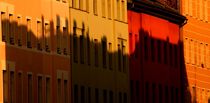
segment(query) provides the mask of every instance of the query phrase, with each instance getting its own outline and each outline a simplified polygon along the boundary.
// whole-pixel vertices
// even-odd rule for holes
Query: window
[[[38,103],[42,103],[42,96],[43,98],[42,91],[42,84],[43,86],[42,81],[42,77],[40,76],[38,76]]]
[[[64,103],[68,103],[68,90],[69,92],[68,87],[68,81],[66,80],[64,80]]]
[[[1,12],[1,18],[2,32],[2,41],[5,42],[6,42],[6,38],[7,30],[7,25],[6,14],[3,12]]]
[[[45,23],[44,37],[45,39],[44,38],[45,44],[45,50],[46,52],[50,52],[50,25],[47,23]]]
[[[28,74],[28,103],[33,103],[33,84],[31,83],[33,83],[32,79],[32,75],[30,74]]]
[[[102,2],[102,17],[105,17],[105,0],[101,0]]]
[[[108,14],[108,18],[111,18],[111,7],[112,9],[111,4],[111,0],[107,0],[107,4]]]
[[[9,80],[8,74],[6,70],[3,70],[3,93],[4,103],[8,103],[9,101],[8,100],[9,96],[8,98],[9,94],[9,92],[8,89],[9,91],[8,85],[9,87],[9,83],[8,78]]]
[[[113,91],[110,91],[109,94],[109,103],[114,103],[113,98]]]
[[[22,74],[20,73],[18,73],[17,78],[18,79],[17,82],[17,89],[18,87],[17,91],[18,93],[17,97],[17,101],[18,103],[22,103],[23,101],[23,87]]]
[[[152,87],[152,100],[153,102],[151,103],[155,103],[156,99],[156,86],[153,82]]]
[[[37,21],[37,48],[38,50],[42,50],[42,25],[40,21]]]
[[[31,27],[31,20],[29,19],[27,19],[27,32],[26,36],[27,48],[32,48],[31,45],[31,32],[32,34]]]
[[[149,103],[149,84],[150,83],[146,82],[145,87],[145,93],[146,99],[146,103]],[[166,101],[166,103],[167,103],[167,102]]]
[[[177,87],[175,90],[175,103],[179,103],[179,89]]]
[[[107,48],[107,42],[104,40],[102,40],[102,56],[103,60],[102,58],[103,62],[103,67],[106,68],[106,62]]]
[[[76,8],[76,1],[78,0],[72,0],[72,7],[75,8]]]
[[[192,87],[192,102],[195,103],[196,103],[196,88],[194,87]]]
[[[87,102],[89,103],[93,103],[91,101],[91,89],[92,88],[88,87],[88,98]]]
[[[134,48],[135,52],[134,53],[135,59],[138,59],[139,48],[137,47],[139,46],[138,43],[138,37],[139,36],[135,35],[135,50]]]
[[[117,13],[117,19],[120,20],[120,0],[117,0],[116,3],[117,7],[116,5],[117,9],[116,7],[117,11],[116,9]]]
[[[83,0],[79,0],[79,9],[83,10],[83,3],[84,1]]]
[[[107,103],[107,90],[103,90],[103,103]]]
[[[133,80],[130,80],[130,95],[132,101],[133,99],[133,95],[134,91],[133,87],[134,89],[133,84]]]
[[[78,49],[77,46],[78,48],[77,43],[77,39],[76,30],[76,26],[74,26],[73,29],[73,52],[74,56],[73,54],[74,60],[74,62],[78,62],[78,56],[77,51],[78,53]]]
[[[125,2],[126,1],[122,0],[122,6],[121,4],[122,8],[122,20],[125,21],[125,16],[126,18],[125,13],[125,5],[126,7]]]
[[[14,103],[15,101],[15,81],[14,72],[12,71],[10,71],[10,103]]]
[[[78,91],[78,85],[74,85],[74,103],[79,103],[79,99],[78,96],[79,98]]]
[[[168,43],[166,42],[164,42],[164,63],[167,64],[168,62]]]
[[[83,86],[81,86],[81,103],[85,103],[85,87]]]
[[[123,98],[123,103],[127,103],[127,93],[124,93],[124,98],[123,96],[124,100]]]
[[[168,88],[169,87],[165,86],[165,103],[168,103],[169,101],[169,97]]]
[[[144,36],[144,56],[145,60],[148,60],[148,47],[147,49],[148,45],[148,37],[146,36]]]
[[[86,0],[86,11],[89,12],[89,0]]]
[[[159,88],[159,103],[162,103],[163,102],[162,97],[162,87],[160,83]]]
[[[155,41],[152,37],[151,39],[151,56],[153,63],[155,60]]]
[[[84,64],[84,36],[83,35],[84,34],[80,35],[80,60],[81,64]],[[84,32],[83,31],[83,33],[84,33]]]
[[[61,85],[61,79],[57,79],[57,103],[62,102],[61,95],[62,95],[61,92],[61,88],[62,90]]]
[[[140,88],[139,90],[140,84],[139,86],[139,81],[136,81],[136,99],[137,103],[141,102],[140,101],[140,94],[139,96],[140,92]]]
[[[122,94],[123,93],[119,92],[119,103],[122,103]]]
[[[122,57],[123,67],[123,71],[125,74],[126,70],[126,65],[127,67],[126,63],[127,65],[126,60],[126,55],[125,50],[126,50],[124,45],[122,44],[123,45],[122,48]]]
[[[87,38],[87,57],[88,65],[92,64],[91,63],[91,59],[90,46],[90,38],[88,33]]]
[[[178,54],[178,46],[176,45],[174,45],[174,61],[175,67],[178,67],[178,57],[179,59]],[[193,49],[193,51],[194,51],[194,50]]]
[[[157,59],[158,57],[158,62],[161,63],[161,55],[162,57],[161,52],[162,54],[161,49],[162,51],[161,45],[161,41],[159,39],[157,42],[157,53],[158,51],[157,56],[158,56]]]
[[[95,41],[95,49],[94,47],[95,51],[94,55],[95,53],[95,65],[97,68],[99,64],[97,63],[99,63],[98,58],[98,43],[97,39],[93,40]]]
[[[15,29],[14,25],[15,27],[15,25],[13,21],[13,15],[11,14],[9,14],[9,26],[8,24],[9,28],[8,26],[9,32],[9,40],[10,44],[14,45],[14,35],[15,31],[14,31]]]
[[[170,59],[170,65],[173,66],[173,58],[174,60],[173,53],[173,45],[171,43],[169,46]]]
[[[46,79],[46,103],[51,103],[51,89],[50,84],[51,86],[50,82],[50,78],[48,76]]]
[[[97,87],[95,90],[95,103],[99,103],[99,91]]]
[[[17,29],[17,33],[18,37],[17,35],[17,40],[18,46],[22,46],[22,32],[21,19],[20,17],[17,17],[18,26]]]
[[[66,27],[63,27],[63,37],[62,42],[63,40],[63,46],[62,44],[63,48],[63,54],[66,55],[67,55],[67,46],[68,42],[67,44],[68,38],[68,31]]]
[[[171,103],[174,103],[174,87],[171,87],[171,93],[170,91],[171,95]]]
[[[113,69],[112,66],[112,43],[109,43],[109,69],[112,70]]]
[[[97,0],[93,0],[93,12],[96,16],[97,14]]]
[[[61,54],[61,35],[60,26],[56,26],[56,34],[57,44],[56,42],[57,46],[57,53],[60,54]]]
[[[121,73],[121,47],[119,43],[118,46],[118,69]]]

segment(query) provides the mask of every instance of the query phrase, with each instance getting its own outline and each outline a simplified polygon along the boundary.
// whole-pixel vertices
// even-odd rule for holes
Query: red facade
[[[180,43],[179,25],[171,22],[167,20],[150,15],[144,13],[136,12],[128,9],[128,19],[129,33],[129,37],[130,69],[130,83],[131,99],[131,103],[180,103],[181,99],[181,71],[180,67],[182,67],[180,62],[181,58],[180,54],[182,50]]]

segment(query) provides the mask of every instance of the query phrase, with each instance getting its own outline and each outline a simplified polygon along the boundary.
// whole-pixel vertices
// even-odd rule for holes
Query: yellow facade
[[[210,29],[210,25],[209,23],[210,19],[209,15],[210,11],[209,7],[210,5],[210,1],[206,0],[182,0],[181,3],[181,8],[182,14],[186,16],[188,20],[187,24],[183,27],[182,31],[184,44],[184,52],[186,72],[186,77],[188,85],[187,92],[189,92],[187,100],[188,101],[199,103],[207,103],[210,99],[210,75],[209,77],[210,71],[210,34],[209,36]]]
[[[128,94],[129,96],[128,60],[127,56],[128,52],[128,40],[127,13],[127,0],[70,0],[70,18],[71,26],[70,24],[71,32],[71,36],[72,66],[72,88],[73,102],[77,103],[85,101],[91,101],[91,103],[107,102],[108,103],[120,103],[123,101],[129,101]]]

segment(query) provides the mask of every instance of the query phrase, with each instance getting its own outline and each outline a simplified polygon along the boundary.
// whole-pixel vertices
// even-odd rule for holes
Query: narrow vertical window
[[[87,57],[88,65],[92,64],[91,63],[91,59],[90,46],[90,38],[88,33],[87,38]]]
[[[15,81],[14,78],[15,80],[14,73],[12,70],[10,73],[10,103],[14,103],[15,101]]]
[[[122,60],[123,68],[122,66],[124,74],[126,71],[126,65],[127,67],[126,63],[127,65],[126,60],[126,55],[125,51],[126,49],[124,45],[122,43]]]
[[[120,20],[120,0],[116,0],[116,3],[117,7],[116,5],[117,9],[116,7],[117,11],[116,9],[117,13],[117,19]]]
[[[177,87],[175,90],[175,103],[179,103],[179,89]]]
[[[118,99],[119,103],[122,103],[122,94],[123,93],[119,92],[119,101]]]
[[[9,31],[9,40],[10,44],[14,45],[14,31],[15,27],[14,29],[13,15],[11,14],[9,14],[9,23],[8,27]]]
[[[42,81],[42,77],[40,76],[38,76],[38,103],[42,103],[42,96],[43,98],[42,91],[42,84],[43,86]]]
[[[144,56],[145,60],[148,60],[148,37],[146,36],[144,36]]]
[[[149,103],[149,84],[150,83],[146,82],[145,87],[145,93],[146,99],[146,103]],[[167,102],[166,101],[166,103],[167,103]]]
[[[139,46],[138,43],[138,37],[135,33],[135,47],[134,51],[135,49],[134,53],[135,59],[138,59],[139,48],[137,47]]]
[[[80,60],[81,64],[84,64],[84,38],[83,34],[81,35],[80,36]]]
[[[151,103],[155,103],[156,99],[156,86],[153,82],[152,87],[152,100],[153,102]]]
[[[121,47],[119,43],[118,46],[118,69],[121,73]]]
[[[111,19],[111,0],[107,0],[107,4],[108,14],[108,18]]]
[[[170,91],[171,95],[171,103],[174,103],[174,87],[171,87],[171,93]]]
[[[72,0],[72,7],[75,8],[76,8],[76,1],[78,0]]]
[[[96,16],[97,14],[97,0],[93,0],[93,12]]]
[[[62,98],[61,94],[62,96],[61,92],[61,88],[62,90],[61,85],[61,79],[57,79],[57,103],[58,103],[62,102],[61,96]]]
[[[81,103],[85,103],[85,90],[84,86],[81,86]]]
[[[40,21],[37,21],[37,48],[38,50],[42,50],[42,25]]]
[[[17,78],[18,79],[17,82],[17,89],[18,87],[17,92],[18,95],[17,96],[17,101],[18,103],[22,103],[23,101],[23,86],[22,82],[23,84],[22,79],[22,74],[20,73],[18,73]]]
[[[63,44],[62,42],[63,46],[62,44],[63,48],[63,54],[66,55],[67,55],[67,42],[68,38],[67,40],[68,34],[68,32],[66,27],[63,27],[63,40],[62,38]]]
[[[113,69],[112,66],[112,43],[109,43],[109,69],[112,70]]]
[[[157,42],[157,50],[158,54],[157,52],[158,60],[158,62],[161,63],[161,55],[162,57],[161,52],[162,54],[161,49],[162,51],[161,45],[161,41],[159,39]]]
[[[17,35],[17,40],[18,46],[22,46],[22,32],[21,19],[20,17],[17,17],[18,26],[17,31],[18,35],[17,33],[18,37]]]
[[[87,102],[90,103],[92,103],[91,100],[92,102],[91,97],[91,89],[92,88],[88,87],[88,98]]]
[[[82,10],[83,10],[83,0],[79,0],[79,9]]]
[[[155,41],[152,37],[151,39],[151,56],[153,63],[155,60]]]
[[[102,57],[103,63],[103,67],[106,68],[106,63],[107,65],[106,61],[107,49],[107,42],[104,40],[102,40]]]
[[[123,103],[127,103],[127,94],[125,92],[123,98]]]
[[[8,97],[9,99],[8,95],[9,97],[9,92],[8,89],[9,91],[8,85],[9,87],[9,83],[8,78],[9,80],[8,76],[8,72],[5,70],[3,70],[3,93],[4,103],[8,103],[9,102]]]
[[[107,90],[103,90],[103,103],[107,103]]]
[[[167,64],[168,62],[168,43],[166,42],[164,42],[164,63]]]
[[[113,91],[110,91],[109,94],[109,103],[114,103],[113,97],[114,99],[113,95],[114,97]]]
[[[139,88],[140,84],[139,86],[139,81],[136,81],[136,99],[137,103],[141,102],[140,101],[140,94],[139,96],[140,92],[140,88],[139,90],[140,86]]]
[[[102,17],[105,17],[105,0],[101,0],[102,4]]]
[[[68,86],[68,81],[66,80],[64,80],[64,103],[69,103],[68,100],[68,91],[69,93]]]
[[[31,28],[31,20],[29,19],[27,19],[27,31],[26,36],[27,48],[31,48],[31,31],[32,33]]]
[[[134,91],[133,87],[134,89],[133,84],[133,80],[130,80],[130,91],[131,103],[133,102],[133,101],[134,95],[133,97],[134,93]]]
[[[98,43],[97,39],[93,40],[95,41],[95,45],[94,50],[95,48],[95,66],[98,67],[98,62],[99,64],[98,57]]]
[[[74,103],[79,103],[79,99],[78,96],[79,98],[78,91],[78,85],[74,85],[74,101],[73,99]]]
[[[2,41],[5,42],[6,42],[7,26],[6,14],[3,12],[1,12],[1,19],[2,33]]]
[[[165,86],[165,103],[168,103],[169,101],[169,95],[168,90],[168,86]]]
[[[89,0],[86,0],[86,11],[89,12]]]
[[[97,87],[95,90],[95,103],[99,103],[99,91]]]
[[[174,45],[174,63],[175,67],[178,67],[178,57],[179,59],[178,54],[178,46],[176,45]],[[193,52],[194,52],[194,51],[193,50]]]
[[[74,56],[73,54],[74,60],[74,62],[78,62],[78,50],[77,46],[78,48],[77,41],[76,28],[76,26],[74,26],[73,29],[73,52]]]
[[[173,45],[171,43],[169,46],[170,59],[170,65],[173,66],[173,58],[174,60],[173,53]]]
[[[56,42],[57,46],[57,53],[60,54],[61,54],[61,35],[60,26],[56,26],[56,38],[57,44]]]
[[[122,21],[125,21],[125,2],[126,1],[122,0],[122,6],[121,4],[122,8],[121,6],[122,10]]]
[[[50,84],[51,86],[50,82],[50,78],[48,76],[46,79],[46,103],[51,103],[51,89]]]
[[[163,102],[162,97],[162,88],[160,84],[159,87],[159,103],[162,103]]]
[[[45,50],[46,52],[50,52],[50,25],[47,23],[45,23],[45,27],[44,36],[45,40],[44,38],[45,43],[44,41],[45,45]]]
[[[33,86],[32,81],[33,83],[32,79],[32,75],[30,74],[28,74],[28,103],[33,103],[33,89],[32,84]]]

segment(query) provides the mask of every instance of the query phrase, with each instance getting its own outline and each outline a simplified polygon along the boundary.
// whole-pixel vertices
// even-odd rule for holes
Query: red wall
[[[154,101],[160,103],[158,102],[165,103],[180,103],[180,92],[181,94],[180,86],[181,84],[179,64],[180,55],[179,32],[179,25],[170,22],[166,20],[149,15],[143,13],[139,13],[131,11],[128,11],[128,19],[129,35],[129,39],[130,71],[130,76],[131,82],[130,80],[131,92],[131,102],[134,103],[149,103]],[[148,39],[146,46],[144,47],[144,38],[146,34]],[[146,53],[144,49],[146,47],[148,52],[148,59],[144,59]],[[167,44],[166,48],[168,56],[164,51],[164,43]],[[154,49],[152,49],[151,44],[152,38],[154,41]],[[165,55],[167,58],[167,63],[164,62]],[[158,47],[156,42],[160,42],[160,46]],[[154,62],[152,59],[152,52],[154,55]],[[159,54],[161,59],[158,62],[158,56]],[[158,50],[160,52],[158,55]],[[172,49],[169,48],[172,47]],[[154,50],[154,52],[151,51]]]

